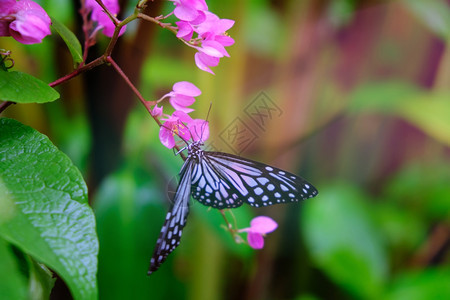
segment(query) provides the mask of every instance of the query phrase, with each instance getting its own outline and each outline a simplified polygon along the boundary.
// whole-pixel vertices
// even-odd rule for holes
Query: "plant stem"
[[[102,56],[101,56],[87,64],[60,78],[49,84],[49,86],[53,87],[61,84],[85,72],[105,63],[106,59]]]
[[[221,214],[224,220],[227,225],[227,229],[230,233],[232,236],[232,237],[234,241],[235,237],[234,231],[231,224],[229,223],[228,219],[227,219],[225,214],[225,210],[221,209],[219,211]]]
[[[177,34],[177,30],[170,24],[161,22],[161,21],[157,19],[141,13],[139,13],[138,12],[137,17],[154,23],[170,31],[176,35]],[[192,48],[198,47],[197,46],[187,41],[182,38],[178,38],[177,36],[178,39],[188,46]]]
[[[117,28],[117,26],[120,22],[108,9],[101,0],[95,0],[102,8],[104,11],[106,13],[116,26]]]
[[[128,77],[112,58],[113,57],[107,56],[106,61],[112,65],[112,66],[116,71],[133,91],[141,102],[146,108],[149,113],[153,116],[151,106],[156,104],[156,102],[154,101],[146,101],[142,95],[138,90],[131,82]],[[153,118],[157,121],[158,125],[161,125],[160,121],[156,118]]]
[[[7,101],[3,102],[0,105],[0,113],[4,111],[7,107],[13,104],[15,104],[15,102]]]

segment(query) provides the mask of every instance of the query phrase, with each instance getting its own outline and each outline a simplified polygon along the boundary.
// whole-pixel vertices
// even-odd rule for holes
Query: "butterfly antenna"
[[[208,121],[212,106],[212,102],[210,102],[210,104],[206,118],[206,119],[201,128],[201,133],[200,138],[203,143],[203,136],[204,130],[206,126],[207,123],[208,125]]]

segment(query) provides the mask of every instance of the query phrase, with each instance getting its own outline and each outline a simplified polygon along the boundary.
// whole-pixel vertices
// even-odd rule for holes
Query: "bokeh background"
[[[101,299],[450,299],[450,148],[450,1],[280,0],[225,1],[207,0],[210,10],[221,17],[237,20],[229,33],[237,42],[229,48],[230,58],[223,58],[213,75],[198,70],[194,63],[194,50],[181,43],[168,31],[143,21],[131,23],[112,55],[148,100],[154,100],[171,90],[173,83],[185,80],[195,83],[203,92],[194,105],[193,117],[205,119],[211,102],[209,148],[234,153],[288,170],[306,178],[318,188],[319,196],[302,203],[255,209],[246,206],[233,211],[240,228],[246,227],[255,215],[268,215],[278,222],[280,228],[267,236],[264,250],[256,251],[243,244],[236,244],[222,227],[224,223],[219,212],[193,202],[181,244],[154,275],[146,276],[149,261],[169,204],[169,195],[183,161],[159,143],[157,125],[112,68],[103,66],[58,87],[62,99],[45,105],[16,105],[7,109],[6,114],[44,133],[75,162],[88,183],[91,203],[95,211],[100,244],[98,279]],[[71,57],[62,41],[54,34],[39,45],[23,46],[10,39],[1,38],[2,48],[12,49],[15,68],[51,82],[72,71]],[[82,37],[78,1],[52,1],[39,1],[49,13]],[[167,14],[173,7],[171,3],[155,0],[145,12],[152,16]],[[103,52],[108,40],[102,37],[88,55],[92,60]],[[59,279],[52,295],[53,299],[66,299],[68,292]],[[122,17],[132,10],[136,1],[120,1],[125,8]]]

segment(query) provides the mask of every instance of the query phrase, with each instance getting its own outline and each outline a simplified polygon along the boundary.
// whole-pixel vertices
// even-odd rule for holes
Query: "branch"
[[[103,3],[101,0],[95,0],[102,8],[104,11],[109,17],[112,20],[116,27],[120,22],[107,8]]]
[[[1,113],[9,106],[13,104],[15,104],[15,102],[7,101],[6,101],[0,104],[0,113]]]
[[[151,106],[156,104],[156,102],[154,101],[149,101],[145,100],[141,93],[138,90],[131,82],[128,77],[117,64],[112,58],[113,57],[107,56],[106,61],[112,65],[112,66],[123,79],[127,84],[133,91],[141,102],[146,108],[151,115],[153,116]],[[161,125],[158,119],[155,119],[159,125]]]
[[[61,84],[79,75],[96,67],[105,63],[106,61],[105,57],[101,56],[87,64],[73,71],[73,72],[62,77],[49,84],[49,86],[53,87]]]
[[[152,22],[158,25],[163,28],[167,29],[176,35],[177,33],[177,31],[175,27],[171,26],[171,24],[169,23],[165,23],[161,22],[158,18],[154,18],[144,14],[140,13],[138,13],[137,16],[137,18],[144,19],[144,20]],[[185,44],[190,47],[195,48],[198,46],[193,43],[189,42],[181,38],[180,38],[176,37]]]

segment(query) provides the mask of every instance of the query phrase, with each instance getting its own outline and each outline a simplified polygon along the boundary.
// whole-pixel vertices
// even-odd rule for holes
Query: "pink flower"
[[[190,140],[191,136],[188,126],[183,123],[190,123],[194,120],[184,112],[180,111],[175,111],[172,115],[162,121],[166,121],[164,122],[160,129],[159,136],[161,143],[168,148],[171,149],[176,145],[174,137],[176,135],[186,141]]]
[[[220,58],[218,57],[214,57],[201,52],[197,52],[194,57],[197,67],[202,70],[210,73],[214,75],[214,73],[210,68],[210,67],[214,67],[218,65],[220,60]]]
[[[225,32],[231,28],[234,25],[235,21],[227,19],[221,19],[216,15],[208,11],[205,12],[206,16],[206,20],[197,26],[196,31],[199,35],[199,36],[205,40],[215,40],[219,36],[225,36]],[[228,42],[223,46],[230,46],[235,42],[231,37],[227,37]]]
[[[99,24],[96,30],[103,29],[103,34],[109,37],[112,37],[115,29],[115,24],[104,11],[100,5],[94,0],[85,0],[85,7],[89,10],[91,10],[91,19]],[[106,7],[113,15],[117,15],[120,11],[120,7],[117,0],[102,0],[102,1]],[[121,35],[125,32],[126,26],[121,28],[119,35]]]
[[[201,90],[197,88],[194,84],[186,81],[181,81],[183,82],[178,82],[173,85],[173,91],[167,94],[170,98],[170,103],[176,110],[181,111],[188,113],[193,111],[193,109],[187,107],[191,105],[195,102],[195,98],[201,94]]]
[[[247,232],[247,239],[250,246],[255,249],[262,249],[264,245],[264,235],[271,232],[275,230],[278,226],[276,222],[270,218],[265,216],[259,216],[255,218],[250,222],[250,227],[239,230],[239,232]]]
[[[234,20],[222,19],[208,11],[206,13],[206,20],[196,27],[196,31],[202,40],[201,47],[197,47],[198,51],[195,56],[195,60],[197,67],[203,70],[214,74],[209,67],[217,66],[221,57],[229,55],[225,49],[225,46],[230,46],[234,44],[234,40],[230,37],[226,35],[226,31],[234,25]]]
[[[12,0],[0,0],[0,36],[11,36],[19,42],[25,44],[30,44],[41,43],[43,38],[51,33],[50,29],[51,21],[44,9],[36,3],[30,0],[22,0],[18,1]]]
[[[229,55],[225,49],[223,45],[216,41],[212,40],[208,40],[203,42],[201,47],[196,48],[200,51],[195,54],[195,61],[198,68],[202,70],[206,71],[212,74],[214,74],[209,67],[217,66],[221,57],[225,56],[229,57]]]
[[[209,129],[208,122],[204,120],[198,119],[193,119],[186,113],[182,111],[175,111],[172,115],[162,120],[165,121],[160,129],[159,136],[161,143],[169,149],[173,148],[176,144],[175,140],[175,136],[177,136],[186,142],[188,142],[192,137],[192,141],[206,141],[209,137]]]
[[[190,41],[193,37],[194,31],[198,37],[194,39],[194,43],[201,46],[194,46],[199,52],[195,54],[195,60],[197,67],[212,74],[214,74],[210,68],[217,66],[221,57],[229,55],[225,49],[226,46],[230,46],[234,44],[234,40],[225,33],[234,25],[234,20],[221,19],[216,15],[208,11],[208,8],[204,0],[170,0],[175,4],[174,15],[181,20],[175,24],[178,26],[177,37]]]
[[[192,25],[188,22],[184,21],[180,21],[175,23],[177,25],[178,29],[178,31],[176,35],[179,38],[181,38],[188,41],[191,40],[194,32]]]

